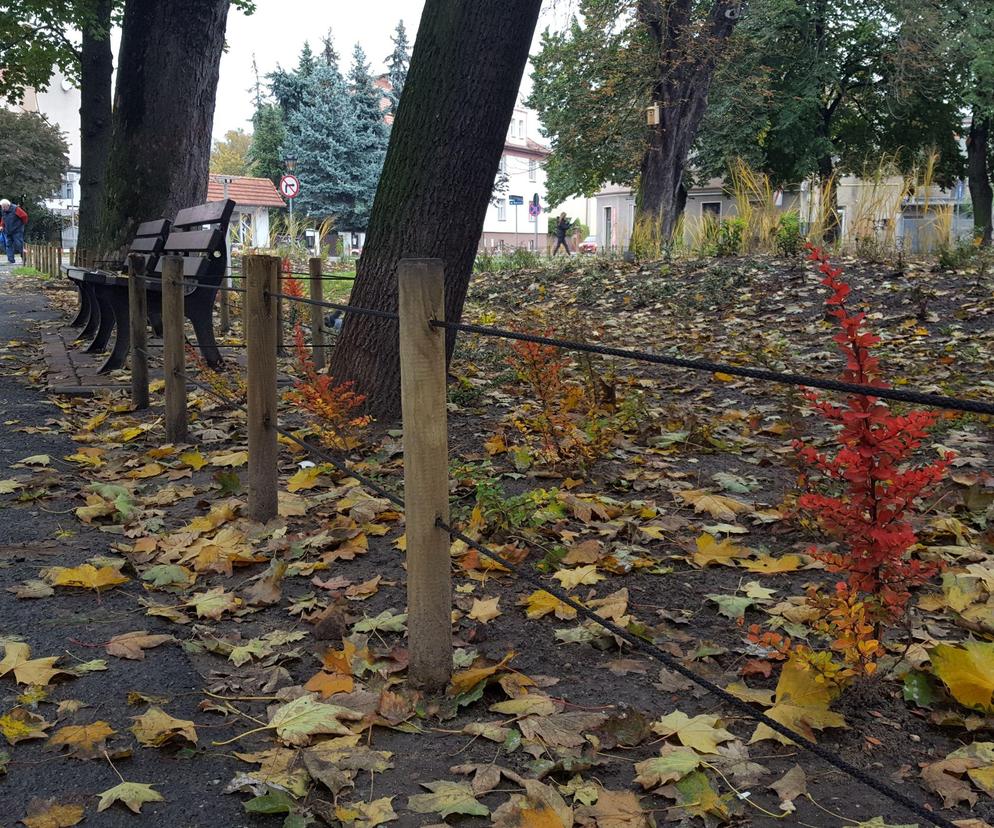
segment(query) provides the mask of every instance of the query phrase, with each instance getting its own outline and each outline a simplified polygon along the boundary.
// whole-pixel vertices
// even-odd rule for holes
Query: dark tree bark
[[[113,112],[113,132],[106,179],[106,200],[100,246],[105,254],[124,250],[138,223],[145,220],[173,217],[178,210],[206,200],[211,139],[219,67],[230,0],[126,0]]]
[[[980,116],[974,112],[966,143],[968,159],[968,181],[973,209],[975,231],[984,246],[990,245],[992,240],[992,204],[994,197],[991,181],[991,171],[988,164],[990,135],[992,120],[990,116]]]
[[[373,207],[351,301],[357,306],[397,311],[396,262],[405,257],[441,258],[445,263],[446,318],[459,321],[491,193],[542,0],[504,0],[498,3],[467,0],[428,0],[425,6]],[[334,351],[331,369],[337,380],[354,380],[358,390],[367,395],[368,410],[380,419],[397,418],[400,409],[398,334],[397,323],[349,315]],[[447,354],[450,359],[456,336],[449,331]]]
[[[694,14],[695,0],[639,0],[638,17],[648,29],[658,50],[659,76],[654,89],[654,100],[660,104],[660,124],[650,129],[649,145],[642,160],[637,197],[637,221],[658,229],[662,239],[671,239],[686,200],[683,178],[690,152],[707,109],[708,97],[718,58],[723,45],[734,30],[742,3],[737,0],[714,0],[703,27],[698,27]]]
[[[105,200],[105,179],[111,136],[113,54],[110,41],[112,0],[94,0],[92,18],[83,28],[81,52],[81,190],[78,247],[82,250],[94,250],[99,246]]]

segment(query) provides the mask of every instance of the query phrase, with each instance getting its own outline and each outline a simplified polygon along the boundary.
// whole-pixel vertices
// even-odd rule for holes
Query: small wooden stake
[[[276,299],[271,296],[276,290],[280,268],[280,258],[272,256],[251,256],[243,258],[243,282],[245,286],[244,327],[247,347],[248,461],[248,510],[250,518],[265,523],[278,515],[278,498],[277,381],[276,358],[277,338]]]
[[[311,320],[312,350],[311,356],[316,370],[320,371],[324,369],[326,364],[324,328],[324,309],[318,305],[310,305]],[[313,256],[309,261],[309,267],[310,299],[315,302],[323,301],[322,258]]]
[[[149,405],[149,383],[147,345],[147,300],[145,276],[145,258],[133,254],[129,259],[129,280],[128,285],[129,295],[131,382],[131,392],[132,404],[136,410],[148,409]]]
[[[167,256],[163,258],[162,283],[163,360],[165,379],[165,423],[167,440],[174,443],[184,443],[187,438],[187,393],[185,373],[184,298],[183,259],[178,256]]]
[[[401,393],[402,398],[407,556],[409,649],[410,655],[409,678],[415,686],[440,691],[451,678],[452,664],[450,541],[448,534],[436,526],[437,518],[449,522],[448,487],[445,332],[429,325],[430,320],[444,318],[444,264],[438,259],[404,259],[398,265],[400,331]]]

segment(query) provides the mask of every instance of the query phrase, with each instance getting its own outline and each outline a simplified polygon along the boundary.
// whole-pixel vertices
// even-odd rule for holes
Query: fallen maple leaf
[[[670,782],[677,781],[700,766],[702,759],[694,750],[688,747],[677,747],[670,745],[666,745],[662,748],[660,756],[636,763],[635,768],[637,775],[635,781],[647,789],[653,789]]]
[[[737,560],[750,557],[753,553],[750,549],[736,545],[731,539],[727,538],[719,542],[710,533],[705,533],[696,538],[696,550],[692,556],[693,563],[701,567],[706,567],[712,564],[735,566]]]
[[[177,719],[155,705],[141,715],[133,718],[134,724],[130,729],[141,744],[150,747],[158,747],[175,740],[180,739],[196,744],[198,740],[198,735],[193,721]]]
[[[485,804],[478,802],[470,787],[465,784],[445,780],[419,783],[432,793],[411,795],[408,799],[407,808],[417,813],[438,813],[444,818],[456,814],[487,817],[491,812]]]
[[[498,617],[502,614],[498,607],[499,597],[484,599],[475,599],[469,613],[469,618],[484,623],[488,622]]]
[[[753,512],[753,508],[749,505],[733,498],[727,496],[714,494],[703,490],[683,490],[674,493],[676,497],[689,504],[693,505],[695,512],[709,514],[716,519],[724,521],[734,521],[738,514]]]
[[[981,708],[988,712],[992,711],[992,695],[994,695],[994,643],[974,641],[966,641],[963,646],[940,644],[928,651],[933,671],[945,684],[955,699],[966,707]]]
[[[117,801],[129,808],[133,813],[140,813],[142,805],[151,802],[158,802],[165,801],[161,794],[155,791],[150,784],[131,782],[121,782],[121,783],[99,794],[98,812],[104,811]]]
[[[769,717],[814,742],[815,731],[830,727],[846,728],[845,719],[839,714],[829,710],[829,705],[837,694],[829,684],[818,681],[815,672],[796,660],[789,660],[782,669],[775,692],[774,705],[766,712]],[[750,740],[750,744],[766,739],[773,739],[783,744],[794,744],[789,738],[760,722]]]
[[[145,650],[156,647],[168,642],[175,640],[171,635],[153,635],[144,630],[140,630],[117,635],[110,639],[106,646],[106,652],[110,655],[125,659],[140,660],[145,658]]]
[[[555,613],[556,617],[562,620],[571,620],[576,618],[577,612],[574,608],[566,604],[551,594],[543,590],[537,590],[519,601],[519,604],[526,606],[526,616],[530,619],[540,618],[550,613]]]
[[[48,737],[45,731],[52,725],[41,716],[33,713],[23,707],[17,707],[0,718],[0,731],[8,742],[13,745],[21,741]]]
[[[45,577],[53,586],[78,587],[97,590],[129,582],[129,578],[121,573],[117,568],[110,566],[96,567],[91,564],[84,564],[74,568],[53,567],[45,571]]]
[[[86,725],[74,725],[64,726],[54,733],[48,743],[52,747],[65,747],[69,748],[67,755],[74,758],[83,760],[96,758],[101,755],[105,747],[105,740],[117,732],[104,721],[97,721]]]
[[[34,799],[28,804],[27,813],[20,821],[27,828],[71,828],[83,820],[85,812],[85,806],[73,803],[61,803],[53,799],[46,800]]]
[[[755,560],[742,561],[742,566],[749,571],[764,574],[782,573],[795,571],[802,566],[803,562],[801,556],[790,554],[777,558],[767,554],[758,556]]]
[[[690,747],[702,753],[716,753],[719,743],[736,739],[733,734],[718,725],[719,717],[712,715],[698,715],[691,718],[681,711],[677,710],[652,723],[652,731],[665,738],[674,736],[685,746]]]
[[[287,745],[303,746],[309,744],[312,736],[321,734],[336,735],[348,735],[352,732],[339,720],[354,721],[362,720],[362,714],[348,708],[320,702],[312,695],[303,696],[277,708],[272,714],[268,726],[276,731],[278,737]]]

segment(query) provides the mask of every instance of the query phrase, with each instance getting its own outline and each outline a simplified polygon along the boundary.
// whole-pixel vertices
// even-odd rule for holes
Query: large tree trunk
[[[124,250],[137,224],[148,219],[173,218],[177,210],[206,200],[213,119],[220,60],[230,0],[126,0],[114,103],[112,142],[107,171],[106,202],[101,239],[104,253]]]
[[[89,24],[83,27],[81,55],[81,188],[78,247],[86,251],[94,250],[99,245],[105,199],[105,179],[111,134],[113,56],[110,39],[112,0],[96,0],[93,4],[93,17]]]
[[[638,18],[648,29],[657,45],[659,77],[654,89],[654,100],[660,104],[660,123],[651,129],[649,144],[642,160],[637,197],[637,223],[650,231],[652,236],[665,241],[672,237],[686,200],[683,178],[689,155],[707,109],[708,97],[718,58],[739,17],[740,0],[714,0],[703,26],[698,26],[694,13],[695,0],[638,0]]]
[[[487,208],[542,0],[504,0],[498,3],[463,0],[428,0],[425,6],[373,207],[350,303],[363,307],[396,311],[398,306],[396,275],[397,260],[407,257],[430,257],[444,260],[446,319],[459,321]],[[332,373],[340,380],[355,380],[358,390],[367,395],[368,409],[380,419],[390,419],[399,416],[399,361],[397,324],[373,318],[348,315],[332,359]],[[456,334],[449,332],[447,354],[451,358]]]
[[[992,238],[992,202],[994,198],[991,182],[991,173],[988,163],[989,143],[992,119],[988,117],[980,117],[974,112],[967,139],[968,171],[968,181],[973,209],[975,231],[983,245],[990,245]]]

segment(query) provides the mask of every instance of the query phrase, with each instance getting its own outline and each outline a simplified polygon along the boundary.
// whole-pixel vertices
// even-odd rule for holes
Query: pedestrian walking
[[[561,213],[555,227],[556,244],[552,254],[554,256],[558,251],[560,247],[564,248],[567,256],[571,255],[570,249],[566,240],[573,223],[567,217],[565,213]]]
[[[18,205],[14,204],[9,199],[0,199],[0,226],[6,238],[6,251],[9,264],[15,264],[15,254],[20,252],[24,264],[24,234],[28,219],[27,213]]]

